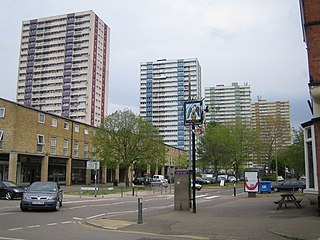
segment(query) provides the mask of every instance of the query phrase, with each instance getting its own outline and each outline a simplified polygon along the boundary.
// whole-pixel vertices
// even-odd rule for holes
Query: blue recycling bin
[[[271,181],[259,181],[259,192],[262,193],[271,193]]]

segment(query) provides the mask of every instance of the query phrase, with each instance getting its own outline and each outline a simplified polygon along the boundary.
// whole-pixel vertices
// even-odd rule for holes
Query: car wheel
[[[55,205],[55,206],[54,210],[57,211],[59,211],[61,206],[61,202],[58,200]]]
[[[11,192],[7,192],[5,196],[6,199],[8,200],[12,200],[13,198],[13,194]]]
[[[278,192],[278,188],[276,186],[274,189],[275,192]]]
[[[22,206],[22,203],[20,203],[20,207],[21,211],[27,211],[29,209],[27,208]]]

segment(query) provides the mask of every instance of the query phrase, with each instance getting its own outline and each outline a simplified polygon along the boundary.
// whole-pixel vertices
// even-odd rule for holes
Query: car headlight
[[[31,199],[30,195],[23,195],[23,199],[30,200]]]
[[[56,196],[54,195],[50,196],[48,196],[48,200],[55,200],[56,198]]]

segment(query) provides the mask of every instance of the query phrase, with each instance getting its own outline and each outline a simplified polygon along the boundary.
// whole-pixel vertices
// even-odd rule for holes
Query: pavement
[[[256,194],[256,197],[249,197],[247,193],[235,196],[227,196],[222,199],[203,202],[198,201],[196,214],[191,211],[175,211],[173,205],[156,211],[143,210],[142,221],[138,225],[138,219],[137,212],[128,214],[96,218],[87,220],[86,224],[106,229],[127,232],[143,234],[150,237],[145,239],[209,239],[223,240],[262,239],[280,239],[313,240],[320,240],[320,216],[318,216],[318,206],[310,205],[308,199],[302,196],[301,208],[297,208],[292,204],[277,210],[277,205],[273,202],[280,199],[279,194]],[[156,195],[161,193],[156,193],[149,191],[139,191],[139,197],[152,194]],[[98,197],[120,197],[120,194],[113,195],[97,196]],[[138,198],[130,193],[125,193],[126,197]],[[79,196],[65,195],[65,198],[79,198]],[[87,198],[92,198],[92,196],[81,196]]]

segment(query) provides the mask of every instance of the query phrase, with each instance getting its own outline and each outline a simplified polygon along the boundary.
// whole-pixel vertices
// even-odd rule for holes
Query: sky
[[[197,58],[201,64],[203,98],[205,87],[215,86],[219,84],[230,85],[234,82],[241,84],[247,83],[251,86],[252,96],[252,101],[257,101],[258,96],[268,101],[283,100],[289,100],[291,108],[291,126],[297,128],[303,122],[310,120],[312,116],[307,103],[310,98],[308,87],[309,79],[306,46],[303,40],[299,4],[299,0],[269,0],[265,1],[249,0],[89,0],[57,0],[53,1],[33,0],[0,0],[0,30],[1,34],[0,43],[0,97],[10,100],[15,101],[22,21],[88,10],[93,10],[111,29],[110,52],[109,99],[109,114],[116,110],[130,109],[138,114],[139,108],[140,62],[153,61],[160,59],[166,59]]]

